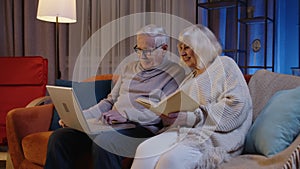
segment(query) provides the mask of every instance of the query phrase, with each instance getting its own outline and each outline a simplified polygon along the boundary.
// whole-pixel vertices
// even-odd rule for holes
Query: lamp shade
[[[58,23],[75,23],[76,21],[76,0],[39,0],[38,8],[37,13],[37,19],[49,22],[56,22],[56,16],[58,19]]]

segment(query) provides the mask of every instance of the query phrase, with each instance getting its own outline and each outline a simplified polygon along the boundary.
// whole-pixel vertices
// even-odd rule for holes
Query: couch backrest
[[[300,86],[300,77],[294,76],[293,75],[281,74],[268,71],[263,69],[256,72],[251,78],[248,84],[252,100],[253,108],[253,121],[254,121],[265,105],[272,96],[274,94],[278,91],[281,90],[291,89]]]
[[[0,57],[0,144],[5,142],[6,132],[6,115],[10,109],[21,107],[25,107],[29,102],[38,97],[44,96],[46,92],[46,85],[48,81],[48,64],[47,60],[40,56],[33,56],[29,57]]]

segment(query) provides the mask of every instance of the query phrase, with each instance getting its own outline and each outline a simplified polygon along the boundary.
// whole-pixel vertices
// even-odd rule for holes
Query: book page
[[[154,103],[152,102],[148,99],[144,98],[139,98],[135,100],[142,105],[155,113],[160,116],[162,114],[166,115],[166,117],[169,113],[181,111],[193,111],[200,106],[199,103],[192,98],[183,91],[181,90],[177,90],[177,91],[165,98],[158,103]]]
[[[148,98],[137,98],[136,101],[137,102],[145,107],[149,109],[151,106],[154,106],[158,103],[153,102]]]

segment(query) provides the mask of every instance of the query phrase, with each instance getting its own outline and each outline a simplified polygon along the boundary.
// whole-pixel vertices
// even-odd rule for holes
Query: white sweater
[[[195,77],[189,76],[182,82],[181,89],[185,91],[196,100],[199,100],[201,106],[193,112],[188,112],[188,119],[195,118],[195,113],[200,115],[201,119],[199,123],[196,124],[194,128],[180,128],[180,135],[186,135],[183,142],[188,145],[197,147],[205,154],[206,159],[200,159],[200,161],[210,160],[214,158],[220,158],[223,160],[229,155],[234,156],[241,153],[244,145],[244,140],[252,122],[252,103],[248,87],[241,72],[235,62],[230,58],[226,56],[218,56],[213,62],[203,73]]]

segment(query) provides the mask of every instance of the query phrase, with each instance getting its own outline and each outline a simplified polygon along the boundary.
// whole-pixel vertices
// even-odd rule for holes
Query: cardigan
[[[201,106],[194,111],[196,112],[188,112],[188,116],[187,119],[198,116],[200,119],[194,128],[188,127],[181,127],[179,130],[180,138],[184,138],[181,143],[196,147],[204,154],[199,160],[199,164],[198,168],[213,168],[230,158],[238,155],[242,152],[245,138],[252,122],[252,101],[247,84],[239,68],[233,60],[226,56],[218,56],[206,69],[206,71],[195,77],[188,75],[179,88],[187,92],[190,96],[196,100],[198,100]]]

